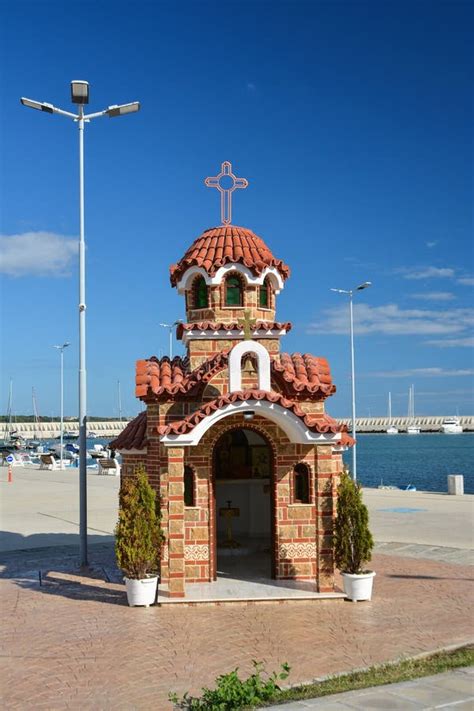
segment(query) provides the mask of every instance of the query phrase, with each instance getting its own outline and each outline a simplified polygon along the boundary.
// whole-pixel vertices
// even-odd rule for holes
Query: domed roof
[[[170,267],[170,277],[173,287],[177,284],[185,271],[192,266],[202,267],[210,276],[214,276],[218,269],[228,263],[240,263],[246,266],[256,275],[261,275],[267,266],[276,268],[284,280],[290,276],[290,268],[281,260],[276,259],[261,238],[249,229],[228,225],[209,229],[196,239],[179,262]]]

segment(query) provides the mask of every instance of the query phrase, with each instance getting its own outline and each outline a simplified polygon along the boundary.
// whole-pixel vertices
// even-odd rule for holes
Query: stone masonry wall
[[[207,360],[224,351],[231,350],[234,346],[242,341],[242,338],[230,339],[210,339],[189,340],[187,345],[188,355],[190,359],[190,367],[193,370]],[[272,357],[279,353],[280,347],[279,338],[255,338],[253,340],[262,344],[269,352]]]
[[[177,461],[174,449],[168,450],[168,473],[173,470],[173,480],[168,479],[169,511],[167,536],[170,548],[169,574],[164,563],[162,570],[162,580],[170,583],[175,595],[184,595],[184,582],[206,582],[213,579],[216,566],[215,554],[214,483],[212,476],[212,453],[215,444],[225,430],[245,426],[256,430],[265,436],[271,445],[275,462],[275,476],[272,483],[273,513],[272,529],[274,576],[279,579],[314,580],[320,591],[332,591],[334,582],[334,567],[332,553],[332,541],[335,494],[340,467],[340,454],[333,455],[331,445],[303,445],[291,443],[278,426],[258,415],[250,423],[244,423],[241,415],[236,414],[227,418],[208,431],[198,446],[185,448]],[[310,504],[301,504],[294,501],[294,484],[293,467],[300,462],[306,463],[310,472]],[[181,471],[184,465],[192,466],[195,476],[195,506],[182,508],[178,505],[183,489]]]
[[[186,295],[187,313],[187,320],[191,323],[208,320],[222,322],[228,322],[237,321],[244,318],[245,311],[250,311],[250,318],[265,321],[275,321],[275,293],[271,294],[271,308],[263,308],[258,305],[258,286],[249,286],[244,279],[243,306],[225,306],[225,297],[224,293],[225,285],[225,279],[220,285],[209,287],[209,307],[205,309],[196,309],[192,308],[192,300],[189,290]]]

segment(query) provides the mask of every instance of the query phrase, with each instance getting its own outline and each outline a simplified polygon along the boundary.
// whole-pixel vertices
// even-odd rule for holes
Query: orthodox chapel
[[[316,592],[334,592],[333,523],[343,450],[353,443],[345,428],[325,412],[325,401],[336,392],[326,358],[305,353],[286,353],[283,342],[292,323],[277,320],[277,301],[290,276],[290,269],[252,230],[231,224],[232,193],[248,183],[232,173],[231,163],[224,162],[218,177],[205,179],[208,186],[217,188],[221,198],[221,225],[202,232],[170,270],[171,285],[185,300],[186,321],[176,323],[176,334],[185,346],[186,356],[141,359],[136,362],[136,395],[146,407],[111,445],[122,454],[122,477],[132,476],[138,464],[144,464],[150,483],[159,492],[165,541],[161,565],[161,581],[170,597],[185,597],[188,585],[213,581],[232,563],[232,570],[248,578],[250,572],[260,579],[304,581]]]

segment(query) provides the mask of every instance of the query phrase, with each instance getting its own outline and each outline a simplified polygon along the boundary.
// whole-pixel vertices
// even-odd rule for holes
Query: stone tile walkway
[[[0,590],[2,602],[2,627],[0,633],[0,677],[2,681],[1,707],[10,709],[81,710],[170,709],[168,691],[197,693],[203,685],[213,685],[216,676],[238,667],[243,675],[251,672],[253,659],[262,660],[271,671],[287,660],[292,668],[290,683],[303,683],[322,676],[429,651],[449,645],[468,644],[473,638],[472,568],[423,559],[376,555],[373,564],[377,575],[372,603],[352,603],[340,600],[276,603],[214,607],[175,607],[128,608],[123,585],[107,580],[104,571],[113,559],[113,549],[104,545],[91,548],[92,571],[74,569],[75,551],[49,549],[5,554]]]
[[[470,549],[455,548],[444,546],[439,546],[411,543],[387,542],[377,542],[375,545],[375,551],[379,553],[404,557],[420,558],[465,565],[474,565],[474,551]]]
[[[329,696],[267,707],[269,711],[304,711],[308,709],[318,709],[322,711],[346,711],[350,709],[383,711],[391,709],[428,711],[434,709],[442,709],[464,711],[471,711],[474,707],[474,668],[465,668],[415,680],[337,694]]]

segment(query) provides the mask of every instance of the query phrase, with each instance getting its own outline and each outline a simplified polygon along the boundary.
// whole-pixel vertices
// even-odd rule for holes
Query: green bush
[[[374,542],[368,526],[369,519],[368,510],[362,500],[362,488],[352,480],[348,473],[344,470],[338,490],[337,515],[335,522],[334,541],[336,566],[344,573],[357,574],[362,573],[364,564],[370,561]]]
[[[281,690],[276,681],[286,679],[290,671],[289,665],[285,663],[281,665],[281,671],[278,675],[275,671],[265,679],[261,676],[264,672],[263,664],[253,660],[254,672],[248,679],[241,680],[238,675],[238,669],[218,677],[216,681],[216,689],[202,688],[202,697],[192,697],[186,693],[180,700],[175,692],[169,695],[170,701],[175,704],[175,707],[189,711],[231,711],[251,707],[260,702],[269,700]]]
[[[158,501],[155,492],[149,483],[144,467],[140,466],[136,471],[134,476],[125,478],[122,482],[119,497],[119,517],[115,532],[115,553],[118,566],[124,573],[126,577],[133,579],[143,579],[149,574],[154,575],[158,573],[162,547],[164,538],[161,528]]]

